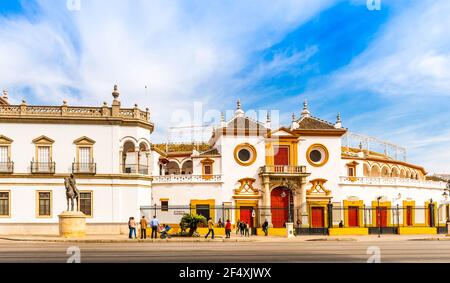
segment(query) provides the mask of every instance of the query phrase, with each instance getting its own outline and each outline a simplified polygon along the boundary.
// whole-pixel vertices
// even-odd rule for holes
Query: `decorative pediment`
[[[248,196],[255,197],[259,197],[260,194],[258,189],[254,187],[254,182],[257,181],[253,178],[245,178],[240,180],[239,179],[240,187],[234,190],[235,196],[236,197],[244,197]]]
[[[4,144],[3,145],[7,144],[11,144],[13,141],[13,140],[3,135],[0,135],[0,144]]]
[[[326,189],[324,185],[327,181],[328,180],[322,179],[316,179],[309,182],[313,185],[311,187],[307,192],[307,194],[312,195],[325,195],[327,196],[331,194],[331,191]]]
[[[85,136],[79,138],[75,140],[74,139],[74,144],[79,145],[94,145],[96,142],[93,140]]]
[[[32,141],[35,144],[53,144],[55,141],[52,139],[46,136],[43,135],[37,138]]]
[[[211,164],[215,162],[213,159],[207,158],[200,161],[202,164]]]
[[[354,167],[358,165],[359,165],[359,163],[355,161],[353,161],[351,162],[346,164],[346,166],[350,167]]]

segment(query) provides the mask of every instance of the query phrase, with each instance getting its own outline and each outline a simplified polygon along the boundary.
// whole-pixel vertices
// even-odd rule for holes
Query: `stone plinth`
[[[60,237],[69,238],[80,238],[85,237],[86,233],[86,216],[81,212],[74,212],[66,211],[58,215],[59,219],[59,233]]]

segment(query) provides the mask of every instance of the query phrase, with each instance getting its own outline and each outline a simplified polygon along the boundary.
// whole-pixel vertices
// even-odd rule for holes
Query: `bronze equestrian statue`
[[[65,178],[64,181],[66,190],[67,206],[67,211],[75,211],[79,211],[79,191],[76,186],[76,182],[73,173],[72,175],[71,173],[70,178]],[[75,210],[74,203],[74,199],[75,199],[77,203],[76,210]],[[69,210],[69,199],[71,202],[71,210]]]

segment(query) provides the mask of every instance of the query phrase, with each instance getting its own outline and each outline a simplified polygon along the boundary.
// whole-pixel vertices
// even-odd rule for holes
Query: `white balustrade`
[[[209,175],[211,176],[205,175],[207,176],[199,175],[166,175],[164,176],[153,176],[153,183],[218,183],[222,182],[222,175]]]
[[[377,186],[392,186],[405,187],[420,188],[443,189],[447,188],[445,182],[441,182],[426,180],[420,180],[404,178],[399,178],[391,177],[393,178],[371,177],[340,177],[340,184],[349,185],[354,185]]]

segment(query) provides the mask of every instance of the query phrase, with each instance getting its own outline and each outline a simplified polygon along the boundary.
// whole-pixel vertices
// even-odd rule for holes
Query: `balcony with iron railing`
[[[93,162],[89,163],[73,163],[72,166],[72,173],[75,174],[96,174],[97,166],[97,164]]]
[[[302,166],[282,165],[268,165],[261,167],[259,170],[259,174],[266,175],[290,175],[307,174],[307,171],[306,166]]]
[[[433,189],[437,189],[442,190],[446,188],[447,183],[443,182],[426,180],[420,180],[407,178],[389,177],[356,177],[344,176],[340,178],[340,184],[343,185],[371,186],[401,187],[422,188]]]
[[[133,174],[148,175],[150,174],[149,167],[150,166],[139,164],[122,164],[121,166],[123,175],[124,174]]]
[[[0,162],[0,174],[12,174],[14,171],[14,162],[9,161],[7,162]]]
[[[221,183],[222,181],[222,175],[192,175],[188,174],[176,175],[173,174],[171,175],[153,176],[153,183],[157,184],[178,183]]]
[[[34,174],[53,174],[55,173],[56,163],[54,162],[38,162],[32,161],[31,164],[31,173]]]

